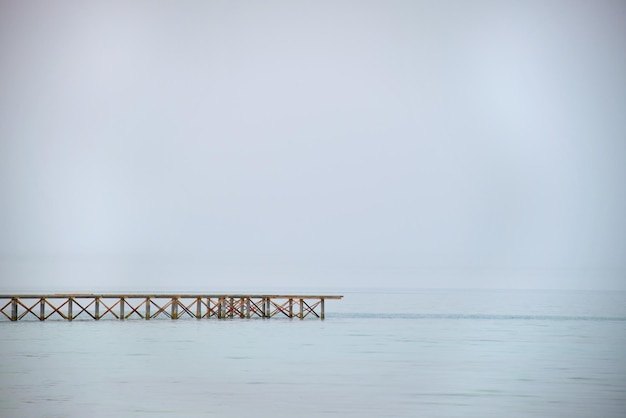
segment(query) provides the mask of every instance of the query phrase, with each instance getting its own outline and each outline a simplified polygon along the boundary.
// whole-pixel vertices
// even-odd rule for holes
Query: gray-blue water
[[[282,417],[290,415],[304,417],[626,417],[626,292],[605,292],[413,290],[344,292],[344,301],[327,301],[327,319],[211,320],[100,321],[0,323],[0,417],[242,417]]]

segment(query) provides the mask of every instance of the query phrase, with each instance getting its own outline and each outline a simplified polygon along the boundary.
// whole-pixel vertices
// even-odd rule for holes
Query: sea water
[[[626,417],[626,292],[474,290],[354,290],[345,292],[343,301],[326,301],[326,320],[277,318],[268,319],[140,320],[0,322],[0,417],[287,417],[617,417]]]

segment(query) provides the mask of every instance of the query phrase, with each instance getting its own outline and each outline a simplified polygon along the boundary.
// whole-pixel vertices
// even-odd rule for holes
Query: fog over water
[[[336,289],[378,286],[394,287],[626,289],[626,3],[619,1],[315,1],[193,1],[29,2],[1,0],[0,13],[0,291],[164,289]]]

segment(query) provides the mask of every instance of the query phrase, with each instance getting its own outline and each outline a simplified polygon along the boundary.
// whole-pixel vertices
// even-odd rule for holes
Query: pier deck
[[[210,318],[224,319],[229,318],[271,318],[275,316],[304,319],[308,316],[325,319],[325,301],[342,299],[341,295],[279,295],[257,294],[116,294],[64,293],[39,295],[32,294],[0,295],[0,320],[18,321],[23,320],[38,320],[59,319],[71,321],[79,318],[95,320],[106,319],[145,319],[168,318],[172,319],[191,318],[201,319]]]

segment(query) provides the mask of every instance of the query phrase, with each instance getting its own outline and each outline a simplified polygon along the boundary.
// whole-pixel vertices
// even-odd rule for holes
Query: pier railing
[[[277,316],[303,319],[309,316],[325,319],[325,301],[344,297],[337,295],[265,295],[229,294],[54,294],[42,295],[24,294],[22,295],[0,295],[0,320],[18,321],[23,320],[38,320],[59,319],[71,321],[77,319],[89,319],[93,320],[108,319],[142,319],[147,320],[159,318],[179,319],[186,318],[204,319],[213,318],[221,319],[232,318],[271,318]]]

